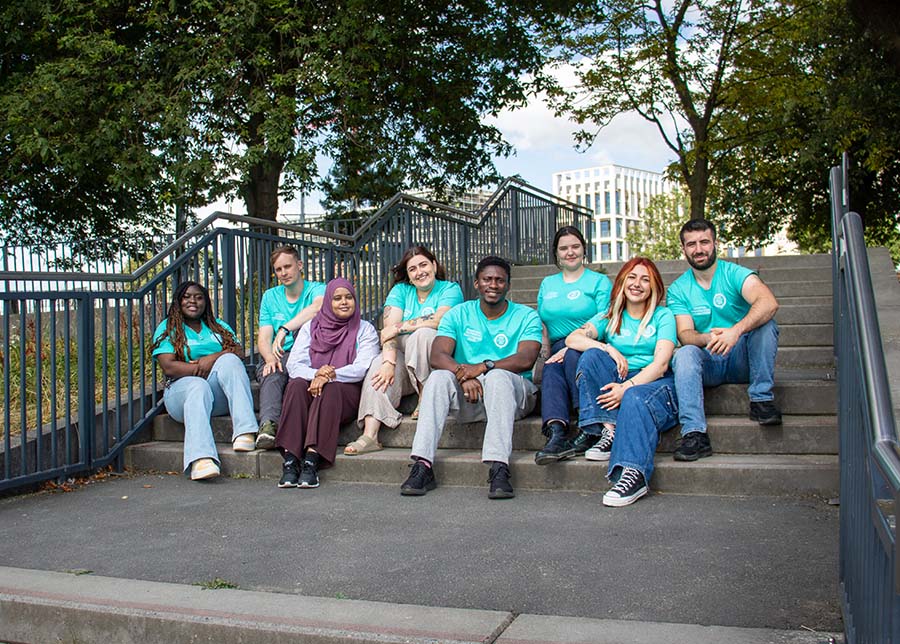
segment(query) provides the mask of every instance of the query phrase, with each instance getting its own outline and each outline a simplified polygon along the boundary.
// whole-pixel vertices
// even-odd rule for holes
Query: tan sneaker
[[[247,452],[252,451],[256,448],[255,441],[255,435],[251,433],[242,434],[235,438],[232,444],[234,452]]]
[[[220,475],[220,467],[210,458],[202,458],[193,462],[191,466],[191,480],[204,480],[216,478]]]

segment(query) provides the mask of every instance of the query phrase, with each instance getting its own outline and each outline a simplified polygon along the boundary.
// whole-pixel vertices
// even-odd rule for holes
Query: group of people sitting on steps
[[[277,448],[284,458],[280,488],[317,488],[319,469],[334,465],[340,427],[354,418],[363,433],[343,449],[349,457],[381,450],[378,431],[401,424],[400,398],[417,393],[411,472],[401,486],[402,495],[421,496],[436,487],[434,463],[441,434],[451,413],[462,423],[485,421],[481,460],[489,467],[489,498],[513,498],[510,467],[514,422],[535,410],[539,389],[533,376],[539,364],[542,431],[548,441],[534,457],[539,466],[579,457],[608,463],[604,506],[627,506],[648,493],[660,433],[681,423],[681,438],[674,452],[675,460],[692,461],[712,454],[704,408],[704,388],[726,383],[749,383],[749,418],[763,426],[782,423],[773,393],[778,331],[774,318],[778,305],[771,291],[751,269],[716,258],[716,229],[703,219],[687,221],[680,231],[681,246],[690,268],[666,289],[653,261],[640,256],[627,261],[613,280],[586,267],[586,242],[578,229],[567,225],[556,233],[553,243],[559,272],[542,280],[535,309],[508,300],[512,269],[505,259],[488,255],[477,264],[474,282],[477,299],[465,301],[459,284],[449,281],[433,253],[421,246],[410,247],[393,270],[394,284],[385,302],[381,332],[360,317],[356,291],[349,280],[336,277],[326,285],[305,280],[298,251],[285,245],[274,250],[270,260],[279,285],[266,291],[261,300],[258,336],[259,425],[256,418],[242,350],[230,325],[214,317],[208,290],[196,282],[184,282],[176,290],[167,315],[155,331],[152,351],[167,379],[164,400],[169,415],[185,425],[184,470],[195,480],[214,478],[221,472],[211,426],[211,416],[231,414],[233,427],[233,451]],[[570,428],[573,411],[577,417],[577,432]]]

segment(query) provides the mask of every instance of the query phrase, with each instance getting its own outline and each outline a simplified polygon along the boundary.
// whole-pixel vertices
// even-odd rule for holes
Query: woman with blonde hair
[[[603,505],[616,507],[629,505],[648,493],[659,434],[677,423],[677,407],[671,363],[677,337],[674,315],[659,303],[664,298],[665,290],[659,271],[651,260],[640,256],[627,261],[614,280],[609,311],[595,317],[567,337],[566,346],[583,352],[577,370],[580,405],[579,424],[583,431],[601,438],[585,455],[588,460],[609,461],[607,476],[614,486],[603,496]]]

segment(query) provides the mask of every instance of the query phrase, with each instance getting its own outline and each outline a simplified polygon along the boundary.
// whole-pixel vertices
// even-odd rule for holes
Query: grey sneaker
[[[611,428],[604,426],[600,440],[592,447],[585,452],[585,459],[591,461],[600,461],[602,462],[609,461],[615,433],[615,427]]]
[[[272,450],[275,446],[275,439],[277,431],[277,424],[273,421],[270,420],[263,423],[259,428],[255,445],[257,449]]]

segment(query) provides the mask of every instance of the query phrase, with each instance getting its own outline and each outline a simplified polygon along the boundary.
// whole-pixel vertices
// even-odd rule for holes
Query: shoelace
[[[612,445],[614,440],[615,428],[604,427],[601,437],[595,447],[601,451],[610,451]]]
[[[423,484],[427,476],[427,466],[419,462],[413,464],[411,472],[409,478],[417,484]]]
[[[618,481],[612,489],[612,491],[623,494],[638,481],[638,477],[640,476],[640,472],[633,468],[625,468]]]
[[[504,478],[509,479],[509,472],[507,467],[503,466],[495,469],[492,469],[489,475],[489,482],[493,482],[499,476],[501,472],[505,472]]]

